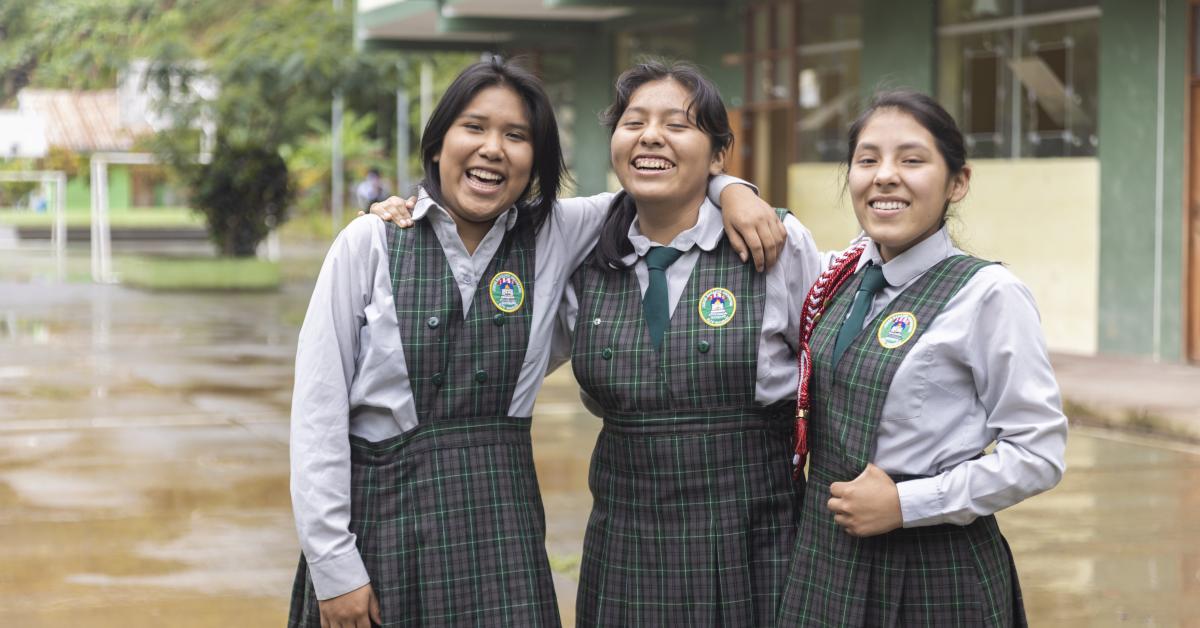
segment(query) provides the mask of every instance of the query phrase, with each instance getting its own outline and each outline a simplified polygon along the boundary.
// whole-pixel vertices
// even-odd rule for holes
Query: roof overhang
[[[366,48],[425,49],[477,49],[498,48],[517,41],[566,42],[597,32],[606,24],[630,20],[642,15],[691,14],[715,10],[729,0],[363,0],[359,0],[356,18],[356,40]]]

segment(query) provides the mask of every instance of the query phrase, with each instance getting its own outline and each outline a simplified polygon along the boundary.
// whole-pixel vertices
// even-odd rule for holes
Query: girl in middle
[[[616,82],[616,99],[603,116],[611,131],[611,163],[624,191],[614,198],[596,250],[573,276],[561,312],[560,344],[572,343],[572,367],[589,407],[603,416],[604,426],[595,448],[588,480],[595,502],[585,536],[577,609],[578,626],[759,626],[773,623],[792,548],[803,484],[792,481],[792,414],[796,392],[796,340],[803,296],[820,271],[820,258],[809,232],[791,215],[781,211],[788,238],[775,266],[759,274],[733,252],[716,209],[705,197],[709,176],[720,173],[733,136],[716,86],[691,65],[646,62],[625,71]]]

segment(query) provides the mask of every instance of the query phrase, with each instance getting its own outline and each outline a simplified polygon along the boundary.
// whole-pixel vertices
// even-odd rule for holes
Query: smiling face
[[[613,169],[623,187],[637,203],[639,210],[697,208],[706,197],[708,176],[722,172],[723,154],[714,155],[711,140],[688,114],[691,95],[683,85],[671,79],[650,81],[634,91],[612,134],[610,149]]]
[[[493,86],[481,90],[463,109],[447,131],[436,159],[445,209],[455,218],[460,230],[487,230],[496,217],[515,203],[529,185],[533,160],[533,145],[526,105],[514,90],[505,86]]]
[[[848,183],[856,216],[862,229],[878,244],[882,258],[886,262],[938,231],[942,224],[947,203],[960,201],[967,193],[971,169],[966,167],[952,176],[932,134],[911,115],[895,109],[882,109],[873,114],[861,131],[849,168]]]

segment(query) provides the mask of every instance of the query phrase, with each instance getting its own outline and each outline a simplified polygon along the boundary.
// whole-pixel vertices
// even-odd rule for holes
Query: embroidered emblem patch
[[[881,323],[877,331],[877,338],[880,345],[887,349],[895,349],[907,343],[916,332],[918,323],[914,314],[910,312],[896,312],[885,318]]]
[[[736,299],[730,291],[724,288],[712,288],[703,294],[698,305],[699,315],[703,322],[711,327],[721,327],[727,324],[733,319],[736,309]]]
[[[512,313],[520,309],[524,302],[525,294],[524,287],[520,279],[513,272],[503,271],[493,276],[489,283],[489,294],[492,302],[501,312]]]

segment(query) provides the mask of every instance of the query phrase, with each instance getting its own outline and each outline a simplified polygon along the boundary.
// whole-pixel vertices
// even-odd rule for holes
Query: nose
[[[658,123],[650,122],[643,129],[639,141],[640,145],[653,146],[657,146],[662,144],[662,135],[660,127]]]
[[[502,138],[499,133],[489,132],[484,135],[478,150],[480,156],[490,161],[496,161],[501,159],[503,153],[502,146]]]
[[[898,183],[898,171],[891,159],[883,159],[880,163],[875,172],[874,184],[877,186],[884,186]]]

